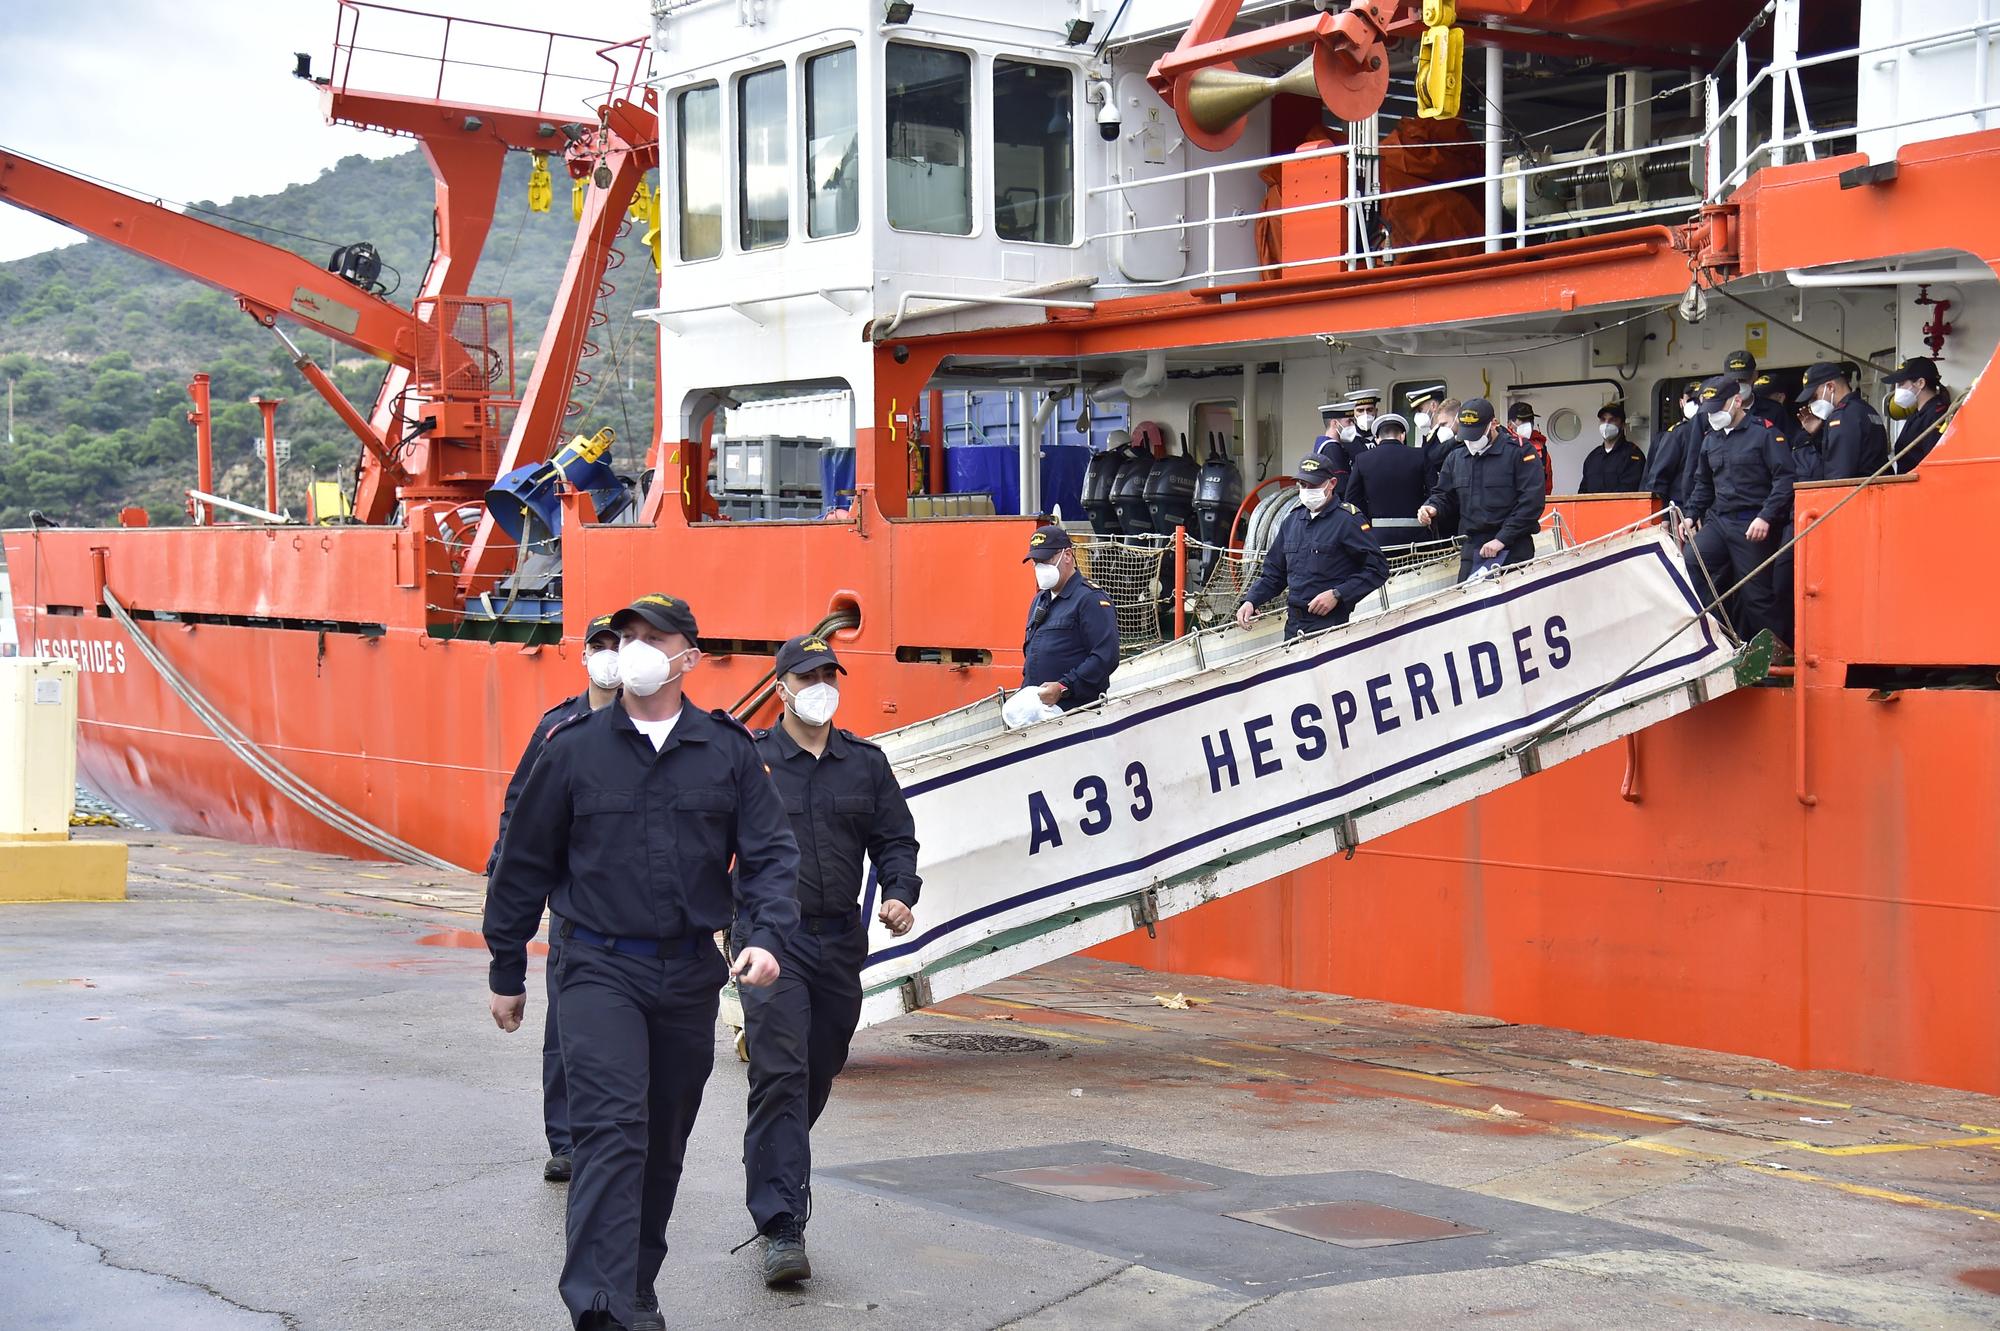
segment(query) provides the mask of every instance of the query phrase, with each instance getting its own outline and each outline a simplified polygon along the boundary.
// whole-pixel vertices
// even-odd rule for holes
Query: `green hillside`
[[[183,491],[194,482],[194,444],[185,385],[196,370],[213,376],[216,489],[226,497],[262,505],[264,476],[255,449],[262,425],[252,395],[283,396],[278,434],[291,442],[290,460],[281,478],[281,503],[302,516],[307,481],[337,479],[350,491],[360,445],[294,369],[273,335],[239,310],[230,296],[95,240],[0,265],[0,394],[14,386],[14,444],[0,449],[0,528],[25,525],[30,508],[66,524],[110,524],[125,504],[142,505],[155,525],[187,522]],[[323,264],[334,246],[365,240],[378,246],[396,301],[407,304],[421,282],[432,244],[433,180],[419,152],[386,159],[345,158],[314,181],[274,194],[196,205],[227,215],[223,224]],[[517,392],[523,388],[574,237],[566,179],[557,165],[557,202],[546,215],[526,211],[528,157],[510,155],[496,221],[473,283],[474,294],[509,296],[514,308]],[[584,364],[596,381],[577,390],[576,400],[589,408],[569,429],[616,428],[619,470],[635,471],[651,424],[654,342],[652,324],[630,318],[632,310],[656,303],[656,280],[636,222],[619,245],[628,262],[610,275],[617,291],[604,303],[608,321],[593,337],[603,352]],[[383,376],[383,364],[290,326],[291,333],[365,413]]]

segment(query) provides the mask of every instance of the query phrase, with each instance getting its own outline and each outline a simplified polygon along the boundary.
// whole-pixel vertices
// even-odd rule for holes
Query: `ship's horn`
[[[1204,132],[1217,133],[1236,123],[1257,107],[1283,92],[1318,98],[1312,58],[1308,56],[1286,74],[1274,77],[1220,69],[1207,69],[1196,72],[1189,80],[1187,98],[1190,117]]]

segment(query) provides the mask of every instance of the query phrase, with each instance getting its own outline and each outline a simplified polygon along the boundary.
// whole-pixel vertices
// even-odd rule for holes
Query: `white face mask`
[[[1532,436],[1534,427],[1532,421],[1522,421],[1514,423],[1511,427],[1515,435],[1526,440]]]
[[[1455,438],[1456,430],[1453,424],[1448,421],[1437,426],[1434,432],[1435,438],[1441,442],[1450,442]]]
[[[1619,425],[1615,422],[1600,422],[1600,437],[1607,442],[1617,439],[1621,431]]]
[[[1342,425],[1338,437],[1343,442],[1353,442],[1357,436],[1357,428],[1353,423]]]
[[[1491,434],[1482,433],[1477,437],[1463,440],[1465,447],[1472,456],[1480,456],[1487,452],[1492,446],[1493,438]]]
[[[1415,431],[1418,437],[1422,437],[1430,431],[1432,423],[1432,418],[1429,412],[1417,412],[1414,417],[1415,423]]]
[[[1732,416],[1729,410],[1721,410],[1708,412],[1707,421],[1712,430],[1719,431],[1727,430],[1732,425]]]
[[[1894,391],[1892,400],[1897,407],[1909,411],[1917,405],[1918,391],[1914,386],[1906,383],[1897,387]]]
[[[596,649],[587,652],[585,662],[588,674],[592,685],[602,690],[616,689],[620,683],[619,662],[619,649]]]
[[[635,638],[622,643],[617,656],[618,672],[626,691],[638,697],[647,697],[657,692],[674,677],[674,663],[688,654],[689,648],[670,656],[651,644]]]
[[[835,713],[839,700],[839,692],[836,686],[830,683],[818,683],[790,695],[789,702],[796,716],[806,725],[816,727],[828,723]]]
[[[1685,420],[1694,420],[1699,413],[1699,407],[1697,402],[1692,399],[1682,404],[1683,416]]]
[[[1055,560],[1044,562],[1035,563],[1033,572],[1038,588],[1044,591],[1053,590],[1060,580],[1060,571]]]
[[[1833,403],[1821,397],[1811,402],[1809,408],[1812,414],[1820,420],[1824,421],[1831,417],[1835,410]]]
[[[1309,512],[1316,513],[1324,509],[1331,497],[1330,489],[1317,487],[1300,487],[1300,501]]]
[[[1376,418],[1373,412],[1358,412],[1355,418],[1355,424],[1359,430],[1367,430],[1371,429]]]

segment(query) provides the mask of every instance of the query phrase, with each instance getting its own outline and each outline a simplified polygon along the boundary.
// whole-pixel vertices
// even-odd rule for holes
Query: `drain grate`
[[[980,1034],[960,1032],[933,1032],[912,1034],[907,1037],[911,1041],[932,1047],[967,1053],[1022,1053],[1046,1050],[1051,1047],[1047,1041],[1021,1036]]]

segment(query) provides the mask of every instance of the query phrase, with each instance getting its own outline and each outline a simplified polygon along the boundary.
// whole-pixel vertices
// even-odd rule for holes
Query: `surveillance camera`
[[[1107,95],[1097,109],[1096,119],[1101,139],[1108,142],[1114,142],[1119,138],[1121,124],[1119,110],[1114,98]]]

